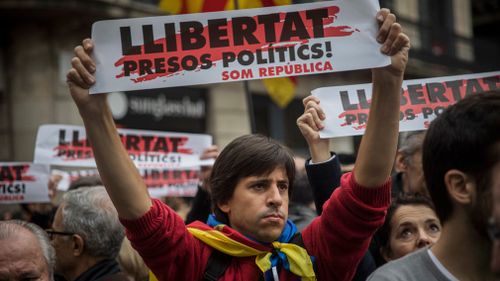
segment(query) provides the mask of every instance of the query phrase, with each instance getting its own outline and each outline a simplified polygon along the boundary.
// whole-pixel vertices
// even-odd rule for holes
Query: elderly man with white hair
[[[47,235],[41,228],[34,224],[18,220],[0,221],[0,280],[7,280],[11,281],[24,280],[29,280],[52,281],[55,261],[55,252],[51,245]]]
[[[118,219],[117,212],[103,186],[95,186],[93,187],[84,187],[67,192],[63,197],[53,221],[51,230],[47,230],[57,254],[55,270],[68,281],[90,281],[97,280],[101,281],[128,280],[126,275],[121,269],[116,259],[121,247],[124,236],[124,230]]]

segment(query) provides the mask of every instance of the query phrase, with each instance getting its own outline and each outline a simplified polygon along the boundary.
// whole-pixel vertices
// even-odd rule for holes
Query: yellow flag
[[[281,77],[275,78],[264,79],[263,82],[272,100],[281,108],[285,108],[293,99],[295,94],[295,90],[296,84],[293,77]]]

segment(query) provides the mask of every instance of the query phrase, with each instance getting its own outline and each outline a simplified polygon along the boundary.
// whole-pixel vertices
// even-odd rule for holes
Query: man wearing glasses
[[[114,280],[127,280],[126,274],[122,273],[116,259],[124,237],[124,231],[117,217],[117,213],[103,186],[88,187],[70,191],[65,194],[54,218],[52,229],[46,230],[56,251],[56,273],[62,275],[67,281]]]

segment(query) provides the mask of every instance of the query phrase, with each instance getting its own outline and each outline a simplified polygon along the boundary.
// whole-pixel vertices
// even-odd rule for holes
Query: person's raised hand
[[[391,65],[381,68],[375,70],[399,77],[404,73],[408,59],[408,53],[410,49],[410,41],[407,35],[402,32],[402,28],[400,24],[396,22],[396,17],[389,9],[383,8],[377,13],[376,18],[380,27],[377,36],[377,41],[382,44],[380,51],[385,54],[391,57]]]
[[[304,112],[297,120],[297,125],[308,144],[312,159],[314,163],[326,161],[330,158],[329,145],[329,140],[320,138],[320,132],[324,127],[323,122],[326,118],[322,108],[320,106],[320,100],[314,96],[309,96],[303,99],[304,108]]]
[[[94,60],[91,57],[93,46],[92,40],[87,38],[83,40],[82,45],[76,46],[74,50],[75,56],[71,59],[72,67],[67,74],[67,82],[72,97],[79,109],[81,114],[95,114],[105,108],[106,102],[106,95],[101,94],[93,95],[89,95],[89,89],[95,82],[94,74],[96,67]]]

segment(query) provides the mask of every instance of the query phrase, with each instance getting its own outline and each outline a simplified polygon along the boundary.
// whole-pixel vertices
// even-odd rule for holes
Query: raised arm
[[[297,125],[308,144],[312,163],[320,163],[326,161],[331,157],[329,150],[329,139],[320,139],[319,131],[324,128],[323,122],[325,115],[320,105],[320,100],[314,96],[309,96],[303,99],[304,112],[297,120]]]
[[[386,9],[381,9],[377,15],[377,19],[381,25],[377,39],[382,45],[381,52],[392,57],[390,66],[372,70],[373,92],[369,117],[365,133],[361,142],[354,170],[354,175],[358,183],[365,187],[377,187],[386,182],[390,175],[397,148],[399,125],[399,117],[400,95],[404,71],[408,60],[408,54],[410,46],[409,38],[401,30],[401,26],[396,22],[396,17]]]
[[[317,214],[321,216],[323,204],[328,200],[335,189],[340,186],[340,181],[341,173],[340,164],[337,156],[332,157],[329,147],[329,140],[319,138],[319,131],[324,127],[322,121],[326,118],[320,104],[319,98],[313,96],[309,96],[303,99],[304,108],[304,112],[297,120],[297,124],[308,145],[311,157],[311,161],[306,164],[306,170],[309,182],[313,191],[314,198]]]
[[[130,219],[139,218],[149,210],[151,203],[145,184],[122,144],[118,135],[117,130],[104,94],[90,95],[89,89],[95,82],[93,75],[96,66],[90,55],[94,46],[90,39],[85,39],[81,46],[75,47],[75,56],[72,60],[72,66],[67,75],[67,81],[72,97],[78,108],[86,129],[87,136],[91,143],[98,170],[107,191],[121,218]]]

